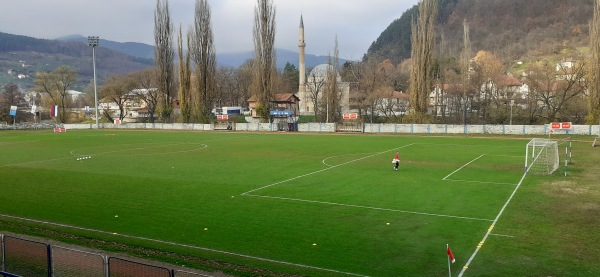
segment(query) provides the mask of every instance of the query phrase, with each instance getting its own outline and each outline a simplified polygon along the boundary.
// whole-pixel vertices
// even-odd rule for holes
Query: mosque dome
[[[320,64],[313,68],[308,77],[311,78],[313,77],[317,79],[326,80],[330,71],[330,70],[334,70],[333,65],[327,64]],[[341,80],[341,77],[338,71],[336,78],[336,79]]]

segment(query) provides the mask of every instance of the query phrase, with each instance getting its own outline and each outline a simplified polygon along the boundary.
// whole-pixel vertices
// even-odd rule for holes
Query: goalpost
[[[559,168],[559,162],[558,143],[554,140],[538,138],[533,138],[527,145],[526,151],[525,166],[526,173],[550,175]]]

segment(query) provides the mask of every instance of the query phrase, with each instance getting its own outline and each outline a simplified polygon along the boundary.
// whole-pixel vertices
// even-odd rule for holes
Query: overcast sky
[[[157,0],[0,0],[0,32],[51,39],[74,34],[86,36],[95,35],[105,39],[123,42],[141,42],[153,45],[154,12]],[[387,26],[409,8],[418,3],[418,0],[273,0],[276,11],[276,47],[289,50],[297,51],[300,14],[304,17],[306,48],[307,54],[326,55],[332,52],[336,35],[338,39],[340,58],[359,60],[371,44]],[[212,16],[212,24],[217,53],[228,53],[253,50],[252,29],[256,0],[209,0]],[[169,0],[172,21],[177,28],[182,24],[185,32],[193,22],[195,0]]]

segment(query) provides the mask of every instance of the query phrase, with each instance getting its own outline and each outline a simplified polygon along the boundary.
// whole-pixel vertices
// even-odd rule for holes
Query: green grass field
[[[591,233],[598,225],[593,219],[600,209],[597,195],[589,198],[590,226],[576,226],[560,213],[546,214],[556,208],[554,198],[562,199],[548,183],[576,179],[557,175],[546,177],[528,176],[522,179],[526,139],[396,136],[125,131],[73,131],[62,133],[0,131],[0,224],[30,225],[85,237],[194,256],[292,274],[318,276],[448,276],[446,244],[450,245],[457,262],[451,266],[454,277],[468,264],[465,276],[600,276],[599,250],[579,242],[597,243],[600,235]],[[400,152],[400,171],[394,171],[391,161],[396,150]],[[588,192],[598,193],[597,184],[589,184]],[[571,175],[586,175],[575,166]],[[597,155],[588,163],[597,164]]]

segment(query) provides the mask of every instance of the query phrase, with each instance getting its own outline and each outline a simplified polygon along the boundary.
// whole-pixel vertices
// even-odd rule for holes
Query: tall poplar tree
[[[587,121],[588,124],[592,124],[599,123],[600,119],[600,0],[595,0],[594,9],[592,21],[590,23],[590,42],[591,56],[588,74],[589,82],[589,104],[588,102],[589,110]]]
[[[412,50],[411,57],[412,61],[411,84],[410,90],[411,98],[411,103],[414,120],[418,123],[423,123],[426,121],[427,113],[428,96],[430,92],[432,81],[433,55],[435,32],[435,21],[438,11],[438,0],[423,0],[418,4],[419,16],[417,22],[413,21],[412,28]]]
[[[159,93],[158,111],[161,119],[166,120],[170,118],[173,109],[171,104],[174,94],[174,82],[175,84],[174,66],[173,62],[174,60],[173,35],[172,33],[174,28],[170,18],[169,6],[168,1],[157,0],[155,15],[155,26],[154,30],[155,42],[155,63],[158,69],[157,81]]]
[[[275,62],[276,63],[274,44],[275,40],[275,16],[276,12],[273,6],[272,0],[257,0],[257,5],[255,8],[254,27],[253,31],[255,50],[255,55],[253,87],[253,94],[257,101],[257,113],[263,122],[268,121],[270,114],[270,102],[273,96],[273,83],[276,72]]]
[[[191,70],[190,55],[191,55],[189,50],[190,46],[190,39],[189,32],[186,38],[188,51],[184,53],[183,45],[183,41],[182,28],[180,24],[178,39],[177,44],[179,63],[179,84],[178,97],[183,123],[190,123],[192,119],[192,111],[191,104],[192,106],[191,95]]]
[[[195,17],[191,49],[195,65],[196,83],[196,94],[194,98],[193,96],[196,115],[199,122],[204,123],[209,123],[211,112],[216,92],[216,55],[214,47],[214,38],[211,23],[211,12],[207,0],[197,0],[195,7]]]

